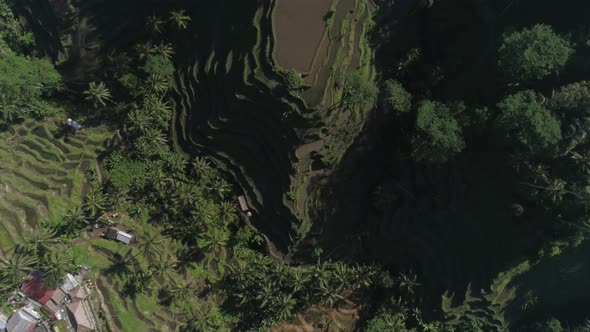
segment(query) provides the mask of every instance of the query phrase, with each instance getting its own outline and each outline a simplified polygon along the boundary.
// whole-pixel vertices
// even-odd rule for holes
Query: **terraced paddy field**
[[[292,68],[300,72],[305,73],[309,72],[313,63],[314,58],[327,27],[327,21],[330,16],[330,10],[333,0],[303,0],[299,1],[277,0],[275,6],[275,14],[273,22],[275,29],[275,57],[279,65],[286,68]]]
[[[311,109],[325,110],[329,108],[339,100],[340,96],[335,85],[344,73],[351,70],[362,69],[369,76],[371,71],[370,64],[372,55],[364,36],[370,25],[373,7],[369,1],[363,0],[333,0],[296,2],[281,0],[276,0],[274,7],[273,18],[274,50],[274,62],[282,67],[296,69],[304,75],[305,82],[308,87],[300,96]]]
[[[105,141],[110,135],[105,127],[92,128],[81,132],[76,136],[60,134],[61,130],[55,121],[42,121],[29,120],[19,125],[15,125],[0,134],[0,255],[4,256],[8,252],[17,244],[22,241],[23,234],[33,229],[40,222],[46,219],[61,218],[69,208],[78,204],[87,189],[85,171],[96,168],[96,159],[103,149]]]
[[[131,293],[125,290],[124,284],[126,276],[122,273],[112,271],[114,255],[124,256],[129,249],[128,245],[104,239],[99,238],[88,241],[79,242],[73,246],[73,250],[76,263],[85,264],[91,267],[91,277],[95,282],[96,289],[95,308],[101,307],[105,317],[112,331],[144,331],[148,332],[173,331],[176,325],[171,312],[159,303],[157,287],[150,288],[146,293]],[[144,257],[136,253],[128,268],[132,273],[141,269],[147,270],[148,262]]]
[[[345,110],[338,106],[343,90],[338,83],[344,73],[358,69],[369,79],[373,78],[372,55],[365,36],[372,23],[372,4],[366,0],[327,0],[302,2],[309,10],[298,9],[291,0],[268,1],[232,1],[232,11],[227,10],[228,2],[175,1],[191,15],[190,29],[171,35],[170,40],[175,49],[174,62],[177,70],[174,81],[174,96],[176,107],[172,136],[176,147],[191,156],[208,156],[234,180],[236,192],[242,191],[255,212],[252,223],[270,238],[280,252],[287,252],[294,238],[303,237],[310,228],[316,206],[309,198],[316,191],[320,178],[327,176],[359,133],[367,116],[366,110]],[[25,12],[35,12],[36,17],[48,16],[46,23],[38,25],[40,30],[57,30],[52,39],[63,50],[56,52],[69,57],[63,65],[69,79],[92,78],[96,65],[86,58],[98,59],[114,49],[127,49],[136,39],[145,37],[145,18],[155,12],[168,12],[173,6],[172,2],[131,0],[123,4],[114,0],[82,2],[74,11],[64,13],[58,2],[50,1],[41,9],[28,0],[21,6]],[[285,67],[293,66],[305,72],[306,91],[287,91],[281,83],[282,79],[274,70],[276,64]],[[48,21],[51,16],[65,18],[71,28],[56,28]],[[294,40],[301,55],[290,57]],[[303,62],[290,64],[286,61],[298,58]],[[87,50],[85,54],[76,52],[80,48]],[[70,65],[76,68],[76,72],[67,70]],[[103,49],[107,45],[113,49]]]
[[[267,3],[241,2],[229,13],[222,4],[207,6],[206,10],[199,4],[192,5],[193,30],[178,41],[180,48],[177,52],[178,63],[174,87],[177,110],[175,114],[173,134],[177,148],[191,155],[205,155],[210,157],[233,178],[255,212],[251,222],[270,238],[280,252],[287,252],[294,238],[302,237],[310,229],[311,219],[309,211],[308,198],[314,191],[318,183],[314,178],[325,176],[338,161],[360,131],[367,116],[365,110],[345,110],[338,106],[343,88],[336,83],[342,75],[352,70],[360,70],[368,79],[372,79],[371,56],[365,36],[371,23],[372,7],[366,0],[345,0],[304,2],[315,10],[309,11],[296,8],[286,0]],[[287,92],[281,83],[282,78],[273,70],[274,66],[303,68],[310,64],[306,83],[309,87],[303,92]],[[300,45],[306,56],[292,56],[301,63],[286,64],[284,56],[293,52],[281,48],[295,40],[304,43]],[[313,20],[313,27],[307,27],[307,20]],[[284,22],[285,9],[290,17]]]

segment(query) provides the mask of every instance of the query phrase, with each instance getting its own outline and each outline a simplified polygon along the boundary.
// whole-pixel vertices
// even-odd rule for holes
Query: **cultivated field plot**
[[[128,291],[125,287],[125,281],[130,275],[139,271],[148,269],[148,260],[142,255],[135,251],[132,258],[124,265],[114,258],[123,257],[128,253],[129,247],[124,244],[100,238],[96,238],[89,241],[81,241],[73,246],[76,263],[85,264],[91,267],[92,278],[95,282],[98,297],[104,306],[106,317],[113,332],[122,331],[138,331],[155,332],[172,331],[176,324],[170,311],[165,307],[161,306],[158,297],[158,290],[156,286],[158,282],[145,293]],[[99,308],[100,303],[94,305]]]
[[[276,2],[275,9],[276,15],[273,23],[275,28],[275,56],[279,64],[286,68],[293,68],[300,72],[306,73],[310,71],[314,57],[327,26],[326,21],[330,11],[330,6],[334,0],[302,0],[298,1],[280,0]]]
[[[97,155],[101,152],[105,139],[110,136],[104,127],[81,132],[75,136],[59,134],[60,130],[54,122],[39,122],[32,120],[12,127],[7,131],[0,133],[0,255],[4,255],[14,248],[15,244],[21,242],[24,233],[33,229],[38,223],[46,218],[59,218],[72,206],[78,204],[85,190],[85,170],[95,168]]]
[[[349,0],[293,1],[277,0],[274,9],[273,17],[274,51],[274,60],[280,67],[296,69],[304,75],[305,83],[309,88],[301,94],[308,107],[320,109],[329,108],[338,101],[339,96],[335,86],[341,75],[348,71],[362,68],[368,69],[371,55],[366,40],[362,38],[371,20],[372,7],[367,0]]]

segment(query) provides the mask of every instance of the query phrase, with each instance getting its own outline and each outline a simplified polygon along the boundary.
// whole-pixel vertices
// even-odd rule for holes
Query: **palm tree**
[[[128,191],[125,189],[116,189],[109,192],[109,204],[113,209],[120,210],[122,209],[127,205],[125,204],[128,198]]]
[[[186,11],[184,10],[174,11],[174,10],[170,12],[170,21],[175,25],[178,30],[184,30],[188,28],[188,24],[191,20],[189,16],[186,15]]]
[[[95,82],[91,82],[87,90],[82,93],[86,96],[85,100],[89,101],[93,104],[94,108],[98,108],[99,105],[104,107],[109,100],[110,102],[112,97],[110,91],[108,87],[102,82],[97,83]]]
[[[3,284],[9,285],[12,287],[16,286],[22,282],[33,270],[38,261],[36,257],[28,254],[29,253],[16,251],[11,254],[5,259],[0,258],[0,278]]]
[[[191,298],[195,296],[196,290],[194,280],[183,281],[177,282],[173,282],[172,286],[170,289],[170,294],[172,295],[174,303],[184,303]]]
[[[209,332],[218,331],[220,327],[216,324],[217,320],[213,318],[214,316],[212,303],[208,302],[204,302],[188,301],[181,309],[182,313],[185,318],[181,324],[179,330],[182,332],[191,332],[195,331],[204,332]]]
[[[402,289],[405,293],[409,295],[413,295],[416,287],[420,285],[421,284],[417,282],[417,276],[414,272],[410,271],[406,273],[400,272],[397,279],[400,289]]]
[[[152,288],[153,282],[153,278],[151,273],[142,271],[139,272],[127,277],[125,283],[125,293],[133,298],[135,297],[136,293],[145,293],[148,289]]]
[[[162,56],[167,59],[170,60],[174,54],[175,53],[173,48],[171,44],[169,43],[164,43],[163,41],[159,43],[159,44],[152,47],[151,52],[153,54]]]
[[[237,219],[237,211],[234,203],[228,201],[224,201],[220,203],[219,212],[219,217],[221,221],[225,224],[230,224],[236,221]]]
[[[162,252],[157,256],[155,262],[150,266],[154,276],[160,279],[164,280],[168,280],[172,279],[175,272],[178,261],[175,257],[169,250],[167,245]]]
[[[106,270],[108,274],[112,273],[118,275],[129,275],[132,271],[134,255],[133,252],[133,248],[129,248],[127,252],[123,255],[114,252],[113,256],[109,257],[111,264]]]
[[[338,302],[343,299],[343,298],[333,286],[333,285],[326,281],[321,281],[319,285],[316,289],[316,295],[320,300],[324,304],[326,304],[332,307]]]
[[[151,96],[144,101],[144,106],[147,110],[151,116],[157,120],[157,124],[165,128],[168,128],[169,123],[172,112],[172,108],[169,101],[165,100],[161,97]]]
[[[176,153],[169,156],[166,161],[167,161],[168,171],[172,174],[178,176],[183,176],[185,173],[186,166],[188,163],[186,159],[183,155],[179,153]]]
[[[0,98],[0,112],[2,112],[2,119],[6,122],[11,122],[18,118],[20,114],[19,115],[20,110],[18,106],[12,102],[10,102],[3,96],[1,97]]]
[[[276,289],[275,291],[274,282],[270,281],[264,284],[263,284],[261,288],[257,291],[256,299],[260,301],[260,307],[262,308],[266,308],[271,306],[276,294]]]
[[[208,188],[210,190],[214,193],[221,199],[225,199],[226,195],[231,192],[231,186],[222,178],[218,176],[214,178],[213,178]]]
[[[153,34],[161,34],[163,31],[163,27],[165,22],[159,17],[154,15],[147,17],[145,25],[147,31]]]
[[[171,85],[169,79],[166,77],[162,75],[158,74],[152,74],[148,77],[147,82],[147,88],[148,86],[150,92],[158,94],[165,94],[169,89]]]
[[[176,251],[176,255],[178,262],[176,268],[181,273],[185,273],[190,268],[194,266],[197,260],[198,249],[194,248],[185,243],[181,245],[181,247]]]
[[[307,283],[309,279],[309,277],[303,268],[294,268],[290,270],[291,276],[291,280],[292,292],[295,293],[299,292],[305,289]]]
[[[152,44],[149,42],[145,42],[147,43],[137,44],[135,47],[137,53],[140,60],[143,60],[149,56],[153,52],[152,49]]]
[[[589,174],[590,172],[590,153],[579,153],[575,151],[571,153],[571,157],[578,165],[584,174]]]
[[[229,238],[229,233],[220,227],[208,227],[205,233],[198,239],[199,247],[206,251],[206,252],[213,253],[217,252],[226,245]]]
[[[318,284],[318,285],[328,281],[330,278],[330,271],[329,271],[327,263],[323,262],[317,262],[312,268],[312,272],[314,280],[314,283]]]
[[[349,288],[351,280],[350,279],[350,270],[347,265],[341,262],[337,262],[334,266],[333,276],[335,280],[338,284],[337,288],[340,289],[345,289]]]
[[[45,255],[43,261],[43,269],[49,279],[56,283],[48,286],[55,287],[62,279],[74,266],[73,257],[72,252],[63,247],[59,247],[52,250]]]
[[[178,194],[179,204],[191,207],[195,207],[197,205],[201,204],[200,200],[203,200],[203,195],[198,185],[188,182],[181,182],[177,189]],[[184,161],[185,166],[186,168],[186,159]],[[196,212],[195,210],[190,212]]]
[[[144,137],[143,138],[148,142],[160,145],[163,145],[167,143],[167,139],[164,133],[160,130],[156,128],[147,128],[144,133]]]
[[[164,246],[164,239],[160,233],[156,230],[148,227],[144,227],[141,235],[141,239],[137,246],[139,250],[139,254],[145,256],[148,260],[152,260],[160,254],[162,253]]]
[[[151,118],[149,114],[143,111],[138,109],[134,109],[134,110],[130,112],[128,116],[129,128],[132,131],[142,133],[146,131],[150,127],[151,123]]]
[[[57,242],[56,235],[54,231],[43,227],[37,227],[31,232],[25,234],[24,239],[23,246],[25,249],[38,257],[42,257],[47,250],[53,245]]]
[[[65,220],[68,225],[67,229],[74,229],[78,230],[81,228],[87,228],[91,226],[92,222],[86,216],[81,206],[77,205],[77,206],[67,212],[65,216]]]
[[[353,277],[355,286],[356,288],[367,287],[371,286],[373,282],[374,277],[375,273],[375,270],[369,267],[356,264],[351,267],[351,273]]]
[[[283,321],[289,319],[292,315],[292,311],[296,304],[295,299],[293,299],[291,294],[279,294],[276,298],[273,305],[276,307],[276,317],[278,321]]]
[[[200,178],[208,179],[211,175],[213,173],[213,169],[210,164],[207,158],[196,156],[191,163],[192,169],[196,176]]]
[[[107,199],[100,189],[95,188],[88,193],[85,198],[83,206],[85,210],[89,213],[91,217],[96,217],[98,214],[103,212],[106,208]]]

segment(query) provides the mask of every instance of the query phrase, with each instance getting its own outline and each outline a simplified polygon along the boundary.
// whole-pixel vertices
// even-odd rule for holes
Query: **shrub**
[[[390,110],[391,110],[395,113],[404,113],[409,111],[411,107],[411,101],[412,97],[410,93],[405,90],[401,83],[393,80],[387,80],[384,86],[384,91],[386,103]]]
[[[359,71],[356,71],[345,75],[344,82],[343,103],[347,106],[353,108],[362,108],[374,102],[377,96],[379,91],[372,81],[368,79]]]
[[[141,185],[146,169],[145,164],[140,162],[128,159],[122,159],[115,164],[110,167],[112,167],[108,172],[108,177],[110,184],[114,187],[118,189],[129,189],[133,185]]]
[[[289,90],[294,90],[300,88],[304,83],[303,79],[301,74],[294,69],[287,69],[281,68],[277,66],[275,70],[278,74],[282,76],[285,87]]]
[[[174,67],[171,61],[167,58],[161,55],[149,55],[146,59],[145,63],[142,68],[144,72],[145,72],[149,75],[154,75],[163,77],[168,78],[172,77],[174,71]]]

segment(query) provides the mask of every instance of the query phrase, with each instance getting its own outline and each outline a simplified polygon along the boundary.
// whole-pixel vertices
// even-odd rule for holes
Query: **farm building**
[[[25,293],[30,299],[35,301],[42,305],[46,304],[53,296],[56,290],[50,290],[45,287],[42,281],[43,274],[39,271],[33,271],[30,275],[28,280],[21,285],[21,291]]]
[[[57,288],[54,293],[50,300],[45,303],[43,307],[45,310],[55,318],[59,319],[62,318],[62,313],[61,315],[60,309],[62,304],[65,300],[67,295],[62,288]]]
[[[68,273],[64,281],[63,286],[64,290],[68,292],[72,291],[75,288],[79,286],[79,282],[72,274]]]
[[[111,227],[106,231],[105,237],[108,239],[119,241],[129,245],[134,239],[133,235],[130,234],[119,230],[117,228]]]
[[[85,292],[81,288],[81,290],[76,297],[79,295],[84,296],[84,299],[75,298],[71,303],[67,304],[67,307],[71,314],[70,319],[72,325],[76,326],[76,332],[87,332],[96,330],[97,326],[96,321],[93,315],[90,305],[89,301],[85,298],[86,296]]]
[[[42,324],[40,319],[40,315],[36,312],[32,306],[27,306],[27,307],[17,310],[8,320],[6,324],[6,332],[47,332],[47,330]]]

